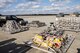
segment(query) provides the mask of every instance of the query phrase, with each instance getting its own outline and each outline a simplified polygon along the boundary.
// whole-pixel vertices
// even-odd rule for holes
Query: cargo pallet
[[[67,40],[65,44],[66,45],[63,45],[59,50],[62,52],[56,52],[58,51],[54,48],[49,47],[47,48],[39,47],[32,42],[34,41],[31,40],[24,42],[26,45],[32,47],[32,48],[40,50],[44,52],[51,53],[66,53],[69,48],[74,40],[75,38],[72,36],[70,36]]]
[[[27,29],[23,27],[21,27],[21,25],[15,21],[14,20],[11,20],[7,21],[7,23],[2,27],[3,31],[5,31],[11,34],[17,33],[20,32],[28,30]]]

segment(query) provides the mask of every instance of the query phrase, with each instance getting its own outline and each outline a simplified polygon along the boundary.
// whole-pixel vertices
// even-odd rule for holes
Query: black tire
[[[0,27],[3,27],[4,24],[2,23],[1,22]]]
[[[19,24],[23,26],[27,25],[25,24],[27,23],[23,20],[19,21]]]

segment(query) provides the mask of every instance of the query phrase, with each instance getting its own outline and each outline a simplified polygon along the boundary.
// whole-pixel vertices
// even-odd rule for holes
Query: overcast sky
[[[0,0],[0,13],[3,14],[52,14],[62,12],[67,13],[76,12],[80,12],[80,0]]]

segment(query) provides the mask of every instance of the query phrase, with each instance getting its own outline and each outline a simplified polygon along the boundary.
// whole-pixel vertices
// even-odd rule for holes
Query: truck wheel
[[[20,25],[25,26],[26,24],[27,23],[23,20],[22,19],[19,23]]]
[[[2,24],[4,23],[0,24],[0,27],[3,27],[4,24]]]

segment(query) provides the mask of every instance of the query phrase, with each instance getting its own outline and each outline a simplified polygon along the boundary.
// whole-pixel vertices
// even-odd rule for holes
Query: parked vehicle
[[[18,18],[14,15],[9,15],[5,16],[0,16],[0,27],[1,27],[5,24],[7,24],[5,23],[9,20],[14,20],[18,23],[23,26],[27,24],[28,22],[29,21],[25,21],[21,18]]]
[[[58,13],[56,17],[64,17],[64,14],[63,13],[59,13],[59,15]]]

